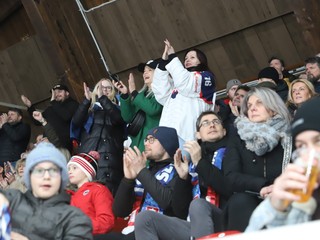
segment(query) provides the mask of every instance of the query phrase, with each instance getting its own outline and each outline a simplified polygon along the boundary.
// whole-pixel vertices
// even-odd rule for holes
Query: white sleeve
[[[156,68],[153,77],[152,85],[152,90],[157,101],[162,105],[164,105],[166,101],[170,96],[173,89],[173,84],[172,80],[169,76],[169,74],[167,71],[163,71],[158,68]]]

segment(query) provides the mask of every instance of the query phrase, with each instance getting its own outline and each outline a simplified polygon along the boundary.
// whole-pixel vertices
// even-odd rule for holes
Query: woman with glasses
[[[159,125],[164,126],[171,127],[176,129],[179,137],[179,145],[182,150],[183,155],[190,156],[183,149],[184,142],[194,140],[196,140],[195,134],[196,130],[195,125],[197,117],[204,111],[213,110],[213,105],[215,89],[215,76],[209,69],[206,55],[200,49],[191,49],[187,51],[182,63],[178,58],[169,40],[164,40],[165,46],[161,61],[155,71],[152,87],[158,102],[163,105],[163,109]]]
[[[261,201],[271,193],[274,181],[283,171],[290,160],[292,147],[291,138],[288,134],[290,123],[290,115],[284,103],[275,91],[262,87],[258,87],[249,91],[243,101],[241,108],[240,115],[235,121],[235,125],[237,134],[229,140],[225,157],[223,163],[223,169],[224,173],[231,185],[230,191],[234,193],[228,201],[226,208],[224,209],[226,230],[233,230],[244,231],[247,225],[251,214]]]
[[[1,230],[3,239],[28,239],[32,240],[45,239],[92,239],[92,229],[90,219],[84,215],[81,210],[73,207],[69,205],[70,197],[64,190],[68,182],[67,165],[64,155],[56,148],[52,144],[43,142],[30,152],[27,158],[24,174],[24,180],[28,190],[25,194],[18,190],[12,189],[0,193],[0,206],[2,210],[1,220],[2,226]],[[8,226],[10,217],[11,219],[11,234]],[[10,214],[8,209],[10,205]],[[3,235],[6,234],[8,238]]]
[[[71,130],[73,134],[79,141],[79,146],[76,153],[89,152],[93,150],[99,152],[100,156],[99,162],[99,166],[96,179],[106,184],[110,191],[115,194],[120,181],[123,175],[122,164],[123,145],[125,124],[121,116],[121,113],[115,96],[116,92],[111,80],[103,78],[95,86],[92,93],[84,82],[84,91],[85,99],[79,106],[72,120]]]
[[[157,65],[157,61],[150,60],[146,63],[142,63],[138,65],[138,70],[143,73],[143,78],[144,84],[142,88],[138,91],[137,91],[134,77],[132,73],[130,73],[128,81],[128,87],[124,85],[122,81],[114,82],[115,86],[121,94],[120,97],[120,102],[121,114],[125,122],[129,124],[132,122],[138,112],[141,112],[146,116],[144,121],[136,132],[130,131],[130,126],[128,129],[128,134],[132,141],[130,147],[137,146],[141,152],[144,150],[144,140],[147,134],[148,130],[158,126],[162,110],[162,106],[157,102],[154,96],[151,85],[153,80],[154,69],[155,69]]]

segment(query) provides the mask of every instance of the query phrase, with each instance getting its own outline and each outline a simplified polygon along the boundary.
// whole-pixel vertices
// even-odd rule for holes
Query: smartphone
[[[260,199],[264,199],[265,198],[261,197],[260,193],[252,191],[247,190],[244,192],[255,196]]]
[[[116,82],[120,81],[119,76],[116,74],[109,74],[110,79]]]
[[[6,162],[4,162],[4,172],[5,174],[10,173],[12,173],[11,166],[10,168],[10,163]]]

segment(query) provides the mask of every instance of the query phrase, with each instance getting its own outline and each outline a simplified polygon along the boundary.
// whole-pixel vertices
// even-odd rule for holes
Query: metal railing
[[[297,76],[305,72],[305,66],[301,66],[303,67],[300,67],[293,69],[287,72],[295,76]],[[216,92],[216,99],[218,99],[225,98],[227,95],[226,89],[223,89]],[[257,80],[253,80],[245,83],[243,84],[246,85],[250,87],[257,85],[258,81],[258,79],[255,79]]]

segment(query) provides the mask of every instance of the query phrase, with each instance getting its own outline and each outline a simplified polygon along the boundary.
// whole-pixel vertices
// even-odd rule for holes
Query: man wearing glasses
[[[176,130],[172,128],[160,126],[149,130],[144,142],[145,147],[145,151],[141,152],[136,146],[127,150],[124,155],[124,177],[121,182],[115,197],[113,206],[113,210],[116,216],[121,217],[126,217],[130,215],[128,226],[123,229],[121,236],[117,236],[117,239],[134,239],[135,217],[144,212],[152,211],[171,216],[175,216],[171,205],[173,193],[173,189],[177,176],[174,166],[174,162],[173,157],[176,151],[180,147]],[[146,168],[147,158],[149,161],[149,166]]]
[[[192,162],[182,161],[180,148],[176,153],[174,157],[175,165],[176,170],[179,176],[174,187],[174,192],[172,204],[174,212],[180,219],[166,216],[151,212],[145,212],[137,216],[135,233],[136,239],[173,239],[177,240],[190,239],[191,236],[196,238],[210,234],[221,230],[221,208],[225,205],[230,194],[227,190],[226,182],[221,169],[222,161],[227,145],[226,131],[219,116],[215,113],[211,111],[207,111],[200,114],[196,123],[196,136],[199,141],[189,141],[185,143],[184,148],[190,154]],[[187,219],[189,214],[189,221],[181,219]]]

